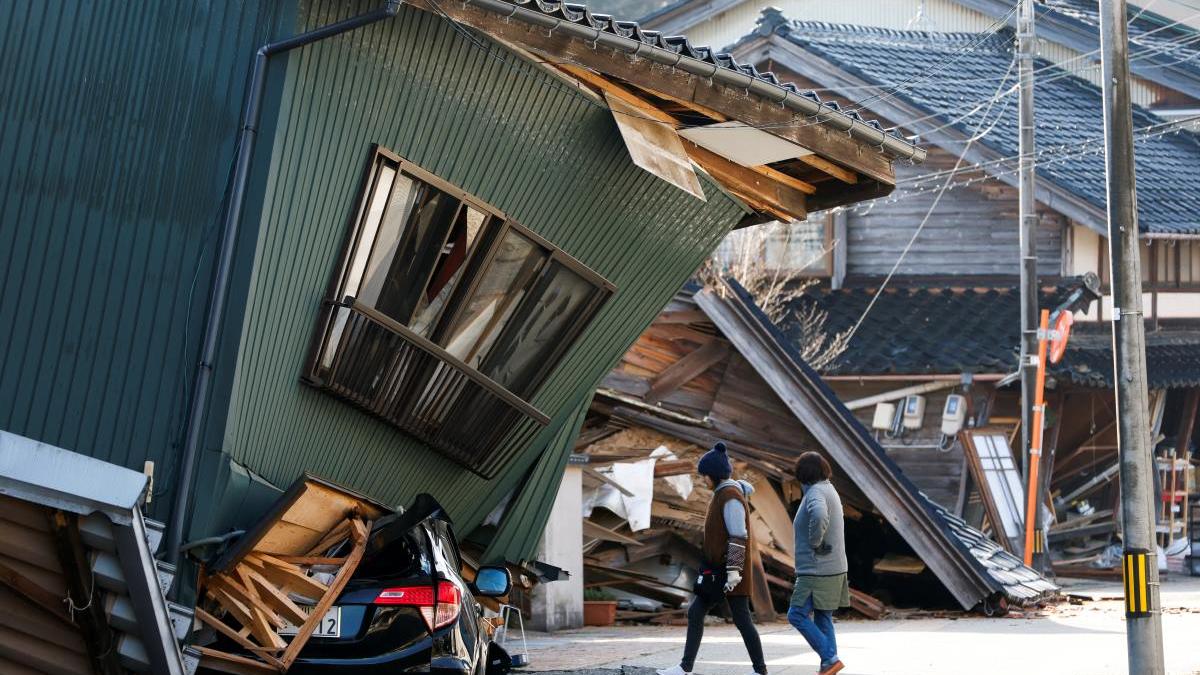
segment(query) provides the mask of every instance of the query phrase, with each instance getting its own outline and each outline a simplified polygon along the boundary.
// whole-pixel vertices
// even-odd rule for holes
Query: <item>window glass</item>
[[[358,292],[380,225],[397,170],[390,165],[381,165],[375,175],[375,181],[358,240],[350,263],[345,286],[345,295],[357,296]]]
[[[375,306],[383,289],[387,274],[396,255],[404,230],[404,226],[415,199],[419,192],[413,179],[402,174],[394,185],[374,241],[366,268],[360,293],[347,293],[368,306]]]
[[[497,345],[488,355],[482,371],[498,383],[521,397],[530,395],[570,341],[571,334],[587,317],[586,312],[599,292],[593,284],[561,263],[552,260],[546,272],[524,300],[500,338]]]
[[[486,214],[464,204],[456,216],[449,236],[440,252],[431,278],[423,293],[419,295],[416,312],[409,326],[419,334],[429,337],[443,308],[446,304],[464,270],[471,250],[487,219]]]
[[[499,244],[493,258],[482,274],[444,343],[448,352],[471,366],[476,366],[491,347],[500,331],[507,323],[530,282],[548,255],[542,248],[513,229],[508,229]]]
[[[431,253],[442,249],[459,207],[458,199],[427,184],[420,184],[417,197],[398,249],[390,264],[374,308],[403,324],[409,323],[440,256]]]

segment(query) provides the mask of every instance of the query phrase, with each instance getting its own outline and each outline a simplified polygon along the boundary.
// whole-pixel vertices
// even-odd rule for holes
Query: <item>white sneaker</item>
[[[679,664],[667,669],[660,669],[656,671],[658,675],[693,675],[688,671],[683,670]]]

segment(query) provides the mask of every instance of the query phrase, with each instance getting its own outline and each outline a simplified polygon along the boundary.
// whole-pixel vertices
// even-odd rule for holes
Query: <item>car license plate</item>
[[[318,623],[312,634],[313,638],[339,638],[341,633],[341,608],[336,606],[329,609]],[[278,634],[282,636],[296,635],[299,627],[289,624],[279,629]],[[310,612],[312,608],[306,607],[301,607],[302,611]]]

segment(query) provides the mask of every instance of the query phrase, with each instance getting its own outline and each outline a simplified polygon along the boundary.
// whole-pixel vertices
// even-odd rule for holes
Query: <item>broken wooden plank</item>
[[[206,595],[216,602],[242,626],[249,629],[251,634],[260,645],[282,649],[286,644],[271,627],[267,621],[231,592],[225,585],[218,584],[209,586],[205,591]]]
[[[582,521],[583,529],[582,527],[584,537],[598,539],[634,546],[643,546],[639,540],[598,524],[586,518]]]
[[[279,615],[293,624],[298,625],[307,619],[307,614],[283,592],[254,569],[241,563],[237,569],[243,577],[259,594],[260,599],[271,606]]]
[[[875,563],[872,569],[877,573],[893,573],[913,575],[919,574],[926,569],[925,563],[919,559],[915,557],[889,553]]]
[[[650,380],[650,389],[643,398],[644,402],[650,404],[657,403],[674,391],[724,359],[729,353],[729,344],[722,340],[712,340],[681,358]]]
[[[357,518],[352,518],[351,529],[354,545],[345,562],[304,623],[300,626],[280,659],[285,669],[290,667],[326,613],[330,609],[358,566],[365,551],[367,534],[371,527]]]
[[[886,613],[886,605],[877,599],[863,592],[850,587],[850,598],[851,608],[867,618],[877,620],[882,618]]]
[[[582,468],[584,474],[603,483],[613,487],[624,496],[633,497],[633,493],[605,474],[591,467],[586,466]]]
[[[267,674],[276,675],[280,672],[281,668],[243,656],[224,653],[218,650],[197,645],[196,649],[201,653],[201,665],[205,668],[220,672],[229,673],[236,675],[262,675]]]
[[[695,463],[690,460],[666,460],[656,462],[654,473],[654,477],[659,478],[683,475],[689,475],[693,473],[695,469]]]
[[[328,589],[325,585],[303,573],[298,567],[285,563],[269,555],[256,553],[246,556],[244,560],[269,581],[286,590],[314,600],[321,597]]]

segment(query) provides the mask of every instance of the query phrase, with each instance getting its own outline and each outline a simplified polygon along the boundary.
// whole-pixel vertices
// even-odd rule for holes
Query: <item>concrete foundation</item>
[[[566,570],[570,575],[569,579],[540,584],[533,590],[531,597],[531,614],[528,618],[528,627],[533,630],[550,632],[581,627],[583,622],[582,490],[582,471],[579,465],[568,465],[566,470],[538,549],[537,559]]]

